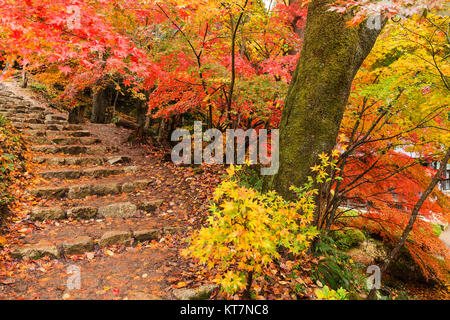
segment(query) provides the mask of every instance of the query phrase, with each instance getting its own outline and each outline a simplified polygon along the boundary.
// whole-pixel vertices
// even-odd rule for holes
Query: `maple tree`
[[[321,190],[324,196],[320,201],[316,222],[321,229],[330,230],[334,224],[349,224],[380,235],[385,241],[394,245],[408,218],[407,213],[411,212],[430,182],[435,170],[423,167],[424,163],[441,160],[449,143],[448,126],[448,86],[447,81],[448,67],[445,63],[445,50],[436,49],[446,44],[447,36],[441,27],[446,25],[446,17],[429,15],[429,17],[389,24],[380,37],[387,40],[378,43],[364,63],[353,84],[353,88],[344,117],[335,156],[339,158],[338,169],[331,175],[340,179],[337,183],[330,183]],[[449,220],[448,197],[438,190],[433,190],[431,196],[425,200],[419,211],[424,220],[416,221],[410,241],[405,246],[426,277],[437,279],[445,283],[449,259],[446,247],[432,231],[432,221],[447,224]],[[440,262],[436,261],[435,256],[443,256],[447,266],[443,267]],[[354,207],[363,209],[357,214],[347,214]],[[338,209],[344,205],[351,209],[347,210]]]
[[[419,1],[418,6],[412,5],[410,1],[397,1],[395,5],[382,1],[319,1],[308,1],[308,13],[304,36],[304,46],[292,81],[286,99],[280,127],[280,169],[278,174],[268,179],[266,183],[269,189],[273,188],[286,197],[295,196],[289,190],[289,184],[302,184],[308,175],[309,169],[317,160],[317,155],[322,152],[329,153],[333,150],[350,93],[352,81],[364,60],[370,52],[390,15],[383,15],[378,27],[365,23],[359,18],[349,23],[353,17],[351,8],[355,7],[362,12],[362,18],[368,15],[363,13],[371,8],[373,3],[381,5],[387,3],[387,8],[396,13],[404,13],[408,16],[442,7],[443,1]],[[331,10],[334,4],[343,9],[338,12]]]
[[[73,1],[69,3],[65,1],[19,1],[10,0],[1,2],[1,9],[4,14],[1,20],[2,30],[1,34],[2,42],[0,49],[7,54],[7,61],[10,65],[16,61],[28,72],[37,73],[41,75],[38,79],[48,83],[60,81],[65,88],[63,98],[72,100],[73,105],[77,94],[86,88],[105,86],[105,82],[119,75],[138,89],[145,87],[150,88],[158,75],[158,69],[148,58],[146,52],[133,43],[129,38],[117,31],[112,23],[99,15],[97,10],[99,5],[104,5],[104,2],[88,1]]]

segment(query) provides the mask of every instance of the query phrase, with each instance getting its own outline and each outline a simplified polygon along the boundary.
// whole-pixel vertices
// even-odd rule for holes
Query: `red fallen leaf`
[[[114,296],[118,296],[119,294],[119,290],[120,289],[117,288],[113,289],[113,292]]]

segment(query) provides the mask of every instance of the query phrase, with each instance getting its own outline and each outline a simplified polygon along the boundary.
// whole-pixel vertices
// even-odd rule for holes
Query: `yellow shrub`
[[[311,226],[315,205],[313,200],[316,190],[295,189],[299,194],[299,201],[289,202],[284,200],[274,192],[263,193],[241,186],[235,174],[235,170],[233,166],[228,170],[229,176],[215,191],[214,203],[210,208],[211,214],[208,220],[209,226],[201,229],[193,234],[191,245],[184,253],[198,259],[201,264],[207,264],[210,269],[214,267],[218,270],[218,275],[215,280],[229,295],[244,290],[249,291],[253,279],[265,275],[268,264],[279,258],[278,248],[285,248],[294,254],[298,254],[306,250],[317,233],[315,228]]]

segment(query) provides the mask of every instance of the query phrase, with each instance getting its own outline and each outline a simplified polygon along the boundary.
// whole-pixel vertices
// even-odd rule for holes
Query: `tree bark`
[[[299,28],[297,25],[298,21],[302,20],[304,18],[301,16],[295,16],[292,22],[292,26],[293,32],[297,34],[299,38],[303,39],[304,35],[304,29]],[[298,50],[291,48],[288,53],[290,54],[288,55],[294,55],[298,53]],[[289,0],[289,5],[292,6],[298,2],[300,0]]]
[[[443,160],[441,161],[439,170],[438,171],[414,207],[409,221],[403,232],[401,237],[398,243],[385,261],[381,269],[381,275],[388,269],[392,262],[396,260],[408,237],[413,228],[415,222],[422,206],[431,193],[438,183],[445,172],[448,163],[450,159],[450,148],[448,148],[447,153]],[[373,288],[370,292],[368,299],[373,300],[375,296],[377,289]]]
[[[22,74],[22,83],[21,87],[23,88],[27,88],[28,86],[28,75],[27,71],[23,71]]]
[[[270,177],[266,180],[266,189],[274,189],[287,199],[295,199],[295,194],[288,189],[292,185],[300,186],[305,182],[312,166],[317,162],[318,156],[321,152],[330,153],[334,147],[350,92],[352,82],[362,63],[372,49],[381,30],[367,28],[365,22],[356,27],[347,27],[346,23],[348,16],[329,11],[329,6],[334,0],[314,0],[309,3],[303,49],[285,101],[280,128],[280,168],[277,175]]]
[[[86,105],[78,105],[71,109],[69,113],[68,122],[71,124],[76,124],[85,123],[85,114],[87,110],[87,109]]]
[[[93,94],[93,101],[91,118],[91,122],[96,123],[106,123],[106,109],[110,106],[111,100],[111,88],[107,85],[100,85],[100,87],[95,90]]]

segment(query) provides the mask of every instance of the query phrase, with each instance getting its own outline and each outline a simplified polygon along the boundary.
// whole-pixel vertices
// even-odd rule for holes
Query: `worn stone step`
[[[32,196],[39,198],[52,199],[82,199],[88,196],[98,196],[113,195],[123,193],[133,193],[148,187],[153,183],[149,180],[134,180],[136,181],[122,182],[95,183],[79,185],[58,187],[44,187],[38,188],[28,191]]]
[[[9,107],[4,105],[0,105],[0,112],[11,112],[12,114],[17,113],[18,113],[39,112],[45,115],[50,114],[52,114],[52,112],[48,111],[45,109],[41,107],[33,106],[11,106]]]
[[[35,145],[30,147],[33,152],[38,152],[50,154],[60,154],[79,155],[83,154],[90,155],[103,155],[112,152],[116,152],[118,148],[112,147],[99,146],[93,145],[95,146],[71,145],[64,146],[50,145]]]
[[[13,123],[17,123],[32,124],[44,124],[45,122],[45,120],[38,118],[22,118],[15,116],[7,118]],[[17,127],[16,124],[15,126]]]
[[[67,121],[67,118],[63,116],[59,115],[52,114],[48,114],[47,116],[46,114],[45,120],[50,121]]]
[[[10,113],[8,116],[14,117],[18,119],[25,119],[23,120],[32,119],[40,119],[45,120],[45,115],[41,113],[35,113],[31,111],[28,111],[24,113],[18,112],[20,113],[14,112],[8,112]]]
[[[25,114],[30,111],[29,110],[25,108],[21,109],[14,110],[12,109],[6,109],[0,108],[0,114],[1,114],[6,117],[13,116],[17,114]]]
[[[56,207],[34,208],[30,215],[30,219],[34,221],[38,221],[61,220],[69,218],[80,220],[100,219],[107,218],[130,218],[136,216],[139,210],[148,214],[153,213],[156,209],[160,207],[164,200],[160,199],[153,200],[146,200],[135,203],[127,202],[114,203],[101,206],[83,206],[67,208]]]
[[[49,131],[78,131],[83,130],[83,127],[79,125],[74,125],[70,124],[62,125],[61,124],[57,125],[37,124],[29,124],[24,127],[25,128],[34,130]]]
[[[22,246],[18,246],[11,252],[11,256],[16,259],[22,259],[27,258],[36,260],[47,256],[54,259],[62,258],[66,255],[78,255],[94,251],[96,247],[104,248],[115,245],[131,246],[133,243],[151,241],[160,239],[166,235],[183,231],[183,228],[179,226],[168,226],[156,225],[152,227],[137,226],[131,230],[117,229],[101,232],[101,234],[89,235],[80,230],[77,235],[70,238],[50,240],[41,240],[35,243],[28,243]]]
[[[133,172],[137,172],[139,169],[139,167],[133,166],[126,167],[109,168],[101,167],[97,167],[85,169],[67,169],[47,171],[39,172],[39,175],[47,179],[52,179],[56,178],[65,179],[78,179],[82,177],[102,178],[105,177]]]
[[[64,126],[60,125],[60,126],[51,125],[47,125],[42,122],[44,122],[43,120],[35,121],[23,121],[20,119],[9,118],[12,125],[18,129],[24,130],[23,129],[45,130],[64,130]],[[35,123],[38,122],[40,123]]]
[[[131,162],[131,158],[127,156],[121,156],[99,157],[92,156],[78,157],[37,157],[33,158],[33,162],[40,164],[45,164],[59,166],[63,166],[67,165],[72,166],[78,166],[101,165],[108,164],[112,165],[121,164],[126,164]]]
[[[101,140],[97,138],[87,137],[66,137],[56,136],[54,137],[49,137],[51,138],[43,137],[29,137],[28,139],[31,143],[45,145],[50,145],[54,144],[59,145],[79,145],[77,144],[84,145],[92,145],[96,144],[101,143]]]
[[[22,131],[22,133],[30,136],[39,137],[46,137],[44,136],[51,137],[90,137],[91,133],[88,131],[81,131],[83,130],[75,131],[63,131],[63,132],[55,130],[42,131],[38,130],[33,130],[27,129]]]
[[[61,125],[68,124],[67,120],[46,120],[45,119],[44,124],[49,125]]]
[[[32,106],[31,103],[27,103],[23,101],[15,100],[2,100],[0,104],[2,107],[9,108],[28,108]]]

